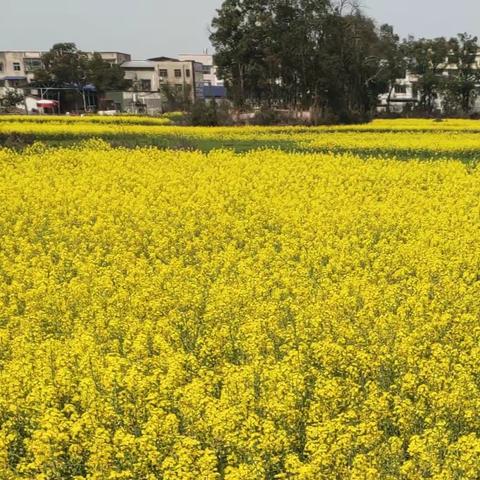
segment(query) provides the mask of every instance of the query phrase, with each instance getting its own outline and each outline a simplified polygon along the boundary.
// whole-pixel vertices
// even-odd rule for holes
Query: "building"
[[[126,80],[130,81],[130,88],[123,92],[107,92],[106,99],[112,109],[132,113],[158,114],[164,112],[168,105],[169,97],[175,96],[179,98],[181,103],[185,101],[193,102],[204,98],[203,85],[204,87],[203,67],[200,63],[192,61],[181,61],[168,57],[157,57],[146,60],[132,60],[122,63],[121,67],[124,71]],[[169,88],[170,92],[165,91]]]
[[[0,87],[15,88],[20,88],[25,86],[34,80],[35,71],[43,68],[42,55],[47,52],[41,51],[0,51]],[[130,60],[131,56],[129,54],[118,52],[98,52],[104,60],[112,64],[120,64]],[[88,56],[92,56],[94,53],[87,53]]]
[[[113,65],[114,64],[121,65],[121,64],[126,62],[131,61],[131,55],[126,53],[118,52],[107,52],[101,51],[103,52],[98,52],[101,56],[103,60]],[[91,54],[89,52],[89,55],[91,55],[96,52],[92,52]]]
[[[202,70],[203,68],[204,85],[217,87],[218,86],[224,87],[224,80],[219,79],[217,75],[218,71],[216,66],[214,65],[213,56],[207,53],[202,54],[183,54],[179,56],[179,60],[184,61],[192,61],[203,64]]]
[[[21,88],[32,81],[36,70],[41,69],[43,66],[41,59],[44,52],[40,51],[2,51],[0,54],[0,87],[15,88]]]
[[[220,102],[226,99],[227,95],[223,80],[218,77],[218,70],[214,63],[213,55],[211,55],[207,52],[202,54],[183,54],[179,56],[179,59],[184,61],[188,60],[197,62],[203,64],[202,71],[203,69],[204,84],[203,93],[205,99]]]
[[[390,103],[389,109],[391,113],[399,114],[412,109],[418,104],[420,99],[418,93],[417,84],[419,77],[407,71],[405,77],[406,78],[398,79],[393,87],[389,101],[389,92],[379,95],[379,101],[378,112],[388,112],[388,103]]]
[[[145,91],[150,92],[159,90],[158,72],[156,72],[156,64],[157,63],[145,60],[135,60],[124,62],[121,66],[122,70],[124,71],[125,79],[129,81],[131,85],[131,89],[137,91]]]
[[[35,72],[43,68],[42,56],[47,52],[41,51],[0,51],[0,97],[6,90],[15,89],[25,94],[26,98],[31,100],[25,102],[25,108],[30,112],[34,112],[38,110],[35,99],[42,100],[46,100],[60,104],[61,91],[69,88],[62,89],[42,88],[30,85],[34,80],[35,76]],[[89,85],[84,88],[82,93],[83,99],[78,108],[91,111],[96,109],[97,103],[96,93],[93,86]],[[111,64],[120,64],[130,60],[130,55],[122,52],[98,52],[105,61]],[[92,51],[85,54],[90,58],[94,55]],[[63,101],[61,107],[70,108]],[[73,108],[77,108],[75,103]]]
[[[174,88],[177,92],[181,92],[185,95],[189,96],[192,102],[204,98],[203,88],[204,82],[203,65],[198,62],[190,60],[179,60],[167,57],[155,57],[148,60],[156,64],[156,71],[158,74],[158,89],[161,90],[163,86],[169,86]]]
[[[390,102],[388,101],[389,93],[384,93],[379,96],[379,102],[377,110],[382,113],[388,111],[388,103],[390,103],[390,112],[400,114],[413,109],[420,103],[420,95],[418,85],[420,76],[407,71],[404,78],[397,79],[393,87],[390,97]],[[441,75],[447,77],[454,74],[459,67],[447,57],[444,64],[440,66]],[[480,84],[476,87],[477,93],[476,98],[472,99],[472,113],[480,113]],[[434,109],[442,113],[445,109],[445,97],[440,93],[434,103]],[[479,49],[475,62],[476,68],[480,68],[480,51]]]
[[[227,98],[227,94],[226,89],[224,86],[217,86],[205,85],[203,89],[204,91],[204,96],[205,100],[215,101],[219,103],[223,101]]]
[[[136,60],[123,63],[121,66],[125,73],[125,78],[131,82],[133,91],[154,92],[161,91],[163,86],[169,86],[179,92],[183,93],[193,101],[203,98],[203,68],[201,64],[191,61],[181,61],[165,57],[157,57],[147,60]]]

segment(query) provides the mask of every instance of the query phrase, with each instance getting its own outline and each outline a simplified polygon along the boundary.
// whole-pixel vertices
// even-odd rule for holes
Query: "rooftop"
[[[122,69],[123,68],[136,69],[155,69],[156,65],[154,62],[146,60],[134,60],[132,61],[128,61],[121,64]]]
[[[174,62],[178,62],[179,60],[174,58],[162,56],[158,57],[156,57],[148,59],[149,61],[158,62],[167,61]]]

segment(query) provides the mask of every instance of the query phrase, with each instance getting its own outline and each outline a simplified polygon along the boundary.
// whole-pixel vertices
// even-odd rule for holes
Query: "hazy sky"
[[[49,49],[54,42],[74,41],[83,50],[111,50],[127,52],[138,59],[156,56],[199,52],[209,47],[208,28],[215,9],[221,5],[220,0],[0,0],[0,50],[24,50]],[[449,36],[466,31],[480,36],[480,0],[361,0],[366,12],[380,23],[390,22],[402,36],[413,34],[417,36]]]

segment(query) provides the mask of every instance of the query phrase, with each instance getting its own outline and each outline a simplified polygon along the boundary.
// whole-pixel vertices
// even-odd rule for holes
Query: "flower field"
[[[166,148],[210,151],[214,149],[232,149],[238,151],[247,151],[257,148],[276,148],[284,150],[323,153],[351,153],[362,156],[417,157],[428,159],[448,156],[468,161],[475,160],[480,149],[480,122],[473,120],[447,120],[440,122],[429,120],[377,120],[371,124],[359,125],[307,127],[188,127],[172,125],[168,117],[153,118],[129,116],[121,117],[92,117],[16,116],[0,116],[0,145],[3,137],[26,138],[66,146],[94,137],[103,139],[116,146],[154,146]]]
[[[378,121],[366,127],[301,129],[296,128],[184,129],[181,135],[224,135],[234,142],[243,136],[287,139],[299,147],[297,152],[265,149],[236,153],[230,149],[206,152],[152,148],[114,148],[102,140],[89,140],[60,148],[37,143],[21,150],[0,148],[0,457],[0,480],[182,480],[479,479],[480,471],[480,169],[461,155],[468,149],[470,160],[479,155],[480,139],[475,122],[413,121],[404,125]],[[66,136],[81,131],[102,137],[97,128],[137,130],[147,136],[183,127],[77,122],[67,125],[57,119],[41,123],[0,119],[0,131],[61,132]],[[408,160],[384,153],[400,151],[408,140]],[[326,136],[330,139],[325,152],[313,150]],[[301,150],[305,141],[313,151]]]

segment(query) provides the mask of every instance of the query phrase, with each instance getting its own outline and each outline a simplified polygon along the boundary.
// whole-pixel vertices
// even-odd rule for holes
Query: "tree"
[[[425,113],[430,114],[433,112],[435,101],[443,88],[444,80],[442,73],[450,50],[450,46],[448,40],[443,37],[433,39],[421,39],[417,40],[410,38],[406,44],[408,55],[408,67],[411,72],[418,75],[419,79],[417,84],[420,94],[420,106]]]
[[[127,83],[124,77],[124,72],[120,66],[116,64],[111,64],[103,59],[99,53],[95,52],[86,64],[86,78],[88,82],[94,85],[98,93],[102,94],[110,90],[122,90],[127,87]]]
[[[215,60],[219,68],[219,74],[225,81],[234,103],[239,108],[247,106],[301,108],[318,112],[320,116],[326,116],[329,112],[345,120],[355,117],[366,119],[376,102],[376,94],[379,88],[381,65],[377,50],[378,36],[373,21],[362,14],[358,7],[350,2],[336,2],[329,0],[225,0],[212,23],[211,40],[217,52]]]
[[[85,103],[84,90],[87,85],[94,85],[99,97],[109,90],[121,90],[126,87],[123,70],[117,65],[113,65],[103,60],[99,53],[94,53],[91,57],[78,49],[74,43],[62,43],[53,45],[51,50],[42,56],[44,68],[35,72],[35,81],[37,85],[53,88],[70,88],[76,91],[74,100],[76,105],[77,98],[81,95]],[[68,92],[62,92],[62,104],[68,99]]]
[[[324,74],[329,83],[327,101],[332,113],[340,115],[339,120],[343,122],[368,120],[377,104],[378,96],[382,90],[381,74],[383,70],[381,58],[378,54],[378,36],[373,20],[363,15],[359,10],[355,9],[347,15],[337,12],[329,18],[327,25],[327,45],[328,51],[327,65],[332,67]]]
[[[12,109],[14,109],[25,100],[24,94],[14,89],[7,89],[4,95],[0,99],[0,106],[8,112]]]
[[[378,47],[378,53],[382,61],[382,66],[381,79],[384,83],[388,93],[387,98],[387,112],[390,113],[391,101],[391,97],[398,78],[405,78],[407,63],[405,44],[400,43],[400,37],[394,33],[394,29],[391,25],[385,24],[380,27]]]
[[[480,80],[480,71],[477,69],[476,60],[478,49],[478,39],[466,33],[459,34],[457,38],[452,38],[449,43],[449,50],[447,70],[448,76],[445,80],[445,91],[454,108],[465,114],[471,113],[472,101],[476,92],[476,86]]]
[[[42,56],[42,60],[44,68],[35,72],[35,80],[39,83],[50,86],[55,86],[59,87],[70,86],[81,88],[87,84],[88,58],[86,54],[77,49],[75,43],[60,43],[53,46],[51,50]]]
[[[111,64],[103,59],[99,53],[95,52],[88,60],[86,66],[87,70],[86,75],[87,82],[95,87],[97,95],[99,109],[102,109],[105,102],[104,97],[105,92],[112,90],[122,91],[128,88],[128,83],[124,77],[124,72],[118,64]]]
[[[269,67],[276,69],[272,56],[268,57],[268,50],[272,51],[273,37],[268,35],[271,31],[271,7],[273,3],[271,0],[225,0],[222,5],[212,23],[214,31],[211,36],[212,41],[217,50],[216,63],[219,69],[219,73],[224,79],[236,106],[242,107],[251,102],[258,103],[264,101],[272,101],[273,72],[269,72]]]
[[[192,101],[191,99],[192,89],[190,85],[183,85],[182,88],[179,88],[170,84],[161,84],[160,89],[163,98],[165,98],[165,103],[163,106],[164,111],[187,111],[191,106]],[[134,82],[133,86],[134,92],[137,88],[137,85]]]

